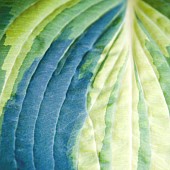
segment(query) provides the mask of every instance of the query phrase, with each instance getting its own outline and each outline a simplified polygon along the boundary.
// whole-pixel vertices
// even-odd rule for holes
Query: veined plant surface
[[[170,0],[164,0],[34,0],[18,1],[0,0],[0,170],[11,170],[15,169],[28,170],[73,170],[170,170],[170,51]]]

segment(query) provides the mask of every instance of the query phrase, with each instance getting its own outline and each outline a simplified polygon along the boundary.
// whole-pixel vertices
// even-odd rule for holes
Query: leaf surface
[[[0,144],[0,168],[5,169],[42,169],[47,170],[51,169],[62,170],[70,169],[93,170],[169,170],[170,154],[170,77],[170,2],[166,0],[61,0],[40,1],[32,0],[22,2],[16,1],[1,0],[0,7],[0,57],[0,127],[1,131]]]

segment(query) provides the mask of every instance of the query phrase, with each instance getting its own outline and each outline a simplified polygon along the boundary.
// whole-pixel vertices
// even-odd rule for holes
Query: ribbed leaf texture
[[[170,170],[170,39],[170,0],[164,0],[11,0],[0,0],[0,170],[132,170]]]

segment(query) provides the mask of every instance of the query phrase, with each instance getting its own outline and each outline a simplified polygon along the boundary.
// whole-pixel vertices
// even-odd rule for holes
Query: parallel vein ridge
[[[170,2],[166,0],[38,0],[15,1],[0,0],[0,170],[108,170],[170,170],[170,82]]]

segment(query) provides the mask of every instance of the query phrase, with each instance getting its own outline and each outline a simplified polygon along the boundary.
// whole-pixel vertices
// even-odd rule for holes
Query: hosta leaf
[[[16,1],[1,0],[0,5],[0,97],[0,169],[7,170],[19,169],[62,170],[76,169],[81,170],[159,170],[169,170],[170,154],[170,77],[170,2],[166,0],[58,0],[40,0]]]

